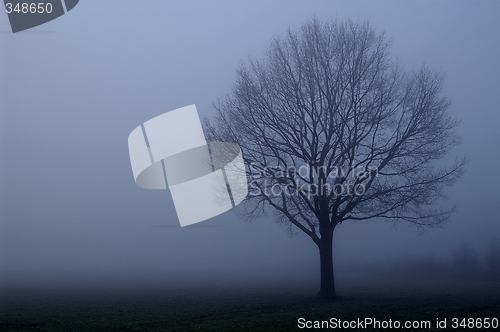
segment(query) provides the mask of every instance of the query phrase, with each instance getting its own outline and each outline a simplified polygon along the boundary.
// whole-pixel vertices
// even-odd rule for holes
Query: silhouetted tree
[[[289,223],[289,231],[295,232],[294,227],[308,235],[319,248],[321,277],[320,295],[335,295],[332,247],[334,228],[347,220],[389,219],[396,221],[405,220],[421,228],[440,225],[446,221],[453,209],[432,208],[433,204],[443,196],[443,188],[453,184],[463,173],[466,159],[457,161],[448,168],[433,166],[433,161],[440,159],[460,140],[453,130],[459,123],[448,114],[449,102],[440,95],[443,79],[441,75],[425,67],[413,72],[406,72],[389,56],[390,42],[382,33],[378,33],[366,22],[328,22],[312,19],[297,30],[289,29],[285,35],[273,39],[263,60],[251,58],[237,69],[236,80],[231,93],[215,104],[216,118],[205,123],[211,140],[234,141],[242,148],[250,190],[243,213],[250,219],[262,216],[271,208],[278,221]]]
[[[500,244],[498,239],[491,239],[486,256],[486,265],[487,275],[490,280],[495,281],[500,281]]]
[[[461,242],[457,248],[452,251],[451,256],[451,267],[452,277],[454,278],[471,280],[472,279],[481,279],[483,272],[482,274],[483,269],[480,263],[479,259],[479,255],[475,249],[470,242]]]

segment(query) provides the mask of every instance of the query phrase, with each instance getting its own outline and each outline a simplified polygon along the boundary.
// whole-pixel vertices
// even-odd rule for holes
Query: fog
[[[277,1],[270,3],[263,1],[107,1],[89,0],[81,2],[69,13],[51,22],[13,35],[6,15],[0,15],[0,132],[0,210],[0,287],[197,287],[262,285],[272,287],[301,284],[316,290],[319,280],[319,258],[317,246],[304,234],[289,237],[285,227],[268,218],[245,223],[233,210],[196,225],[180,228],[169,190],[143,190],[134,184],[126,138],[134,128],[153,117],[183,106],[195,104],[201,116],[213,115],[212,102],[230,91],[237,66],[249,56],[262,57],[272,37],[284,33],[288,27],[297,27],[314,16],[323,19],[369,19],[370,23],[393,39],[392,53],[408,69],[420,67],[423,63],[445,74],[444,93],[452,102],[451,113],[463,121],[457,131],[463,136],[463,144],[451,151],[447,161],[466,155],[472,157],[465,176],[447,192],[450,198],[442,204],[459,208],[445,227],[422,232],[403,222],[396,225],[380,220],[342,224],[335,230],[334,255],[337,277],[342,280],[370,275],[386,278],[403,269],[425,270],[420,263],[430,257],[440,266],[452,266],[465,242],[485,269],[475,277],[487,279],[487,256],[500,234],[497,166],[500,161],[498,143],[500,139],[500,39],[499,2],[487,1],[376,1]],[[435,272],[439,278],[449,277],[450,272]],[[397,268],[409,262],[417,262],[409,267]]]

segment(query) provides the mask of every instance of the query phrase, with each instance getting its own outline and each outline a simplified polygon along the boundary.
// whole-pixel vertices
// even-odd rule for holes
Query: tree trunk
[[[336,296],[334,277],[332,243],[333,245],[333,231],[331,232],[326,232],[321,238],[319,247],[320,255],[321,282],[320,289],[318,295],[323,296]]]

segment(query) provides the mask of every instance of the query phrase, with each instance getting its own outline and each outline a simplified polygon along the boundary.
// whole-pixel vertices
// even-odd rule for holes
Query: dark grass
[[[346,320],[369,317],[381,320],[428,320],[434,323],[436,319],[472,317],[479,318],[500,316],[500,283],[434,283],[403,285],[388,284],[368,287],[354,284],[343,286],[338,297],[331,299],[322,298],[296,290],[276,292],[234,289],[216,289],[200,291],[178,290],[174,292],[166,290],[43,290],[5,290],[1,292],[0,309],[0,331],[296,331],[298,319],[302,317],[308,320],[328,320],[333,317]],[[362,329],[368,331],[375,329]]]

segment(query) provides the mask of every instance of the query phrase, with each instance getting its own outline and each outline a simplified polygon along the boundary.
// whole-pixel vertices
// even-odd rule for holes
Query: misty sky
[[[401,222],[395,229],[392,223],[378,220],[340,225],[335,232],[334,254],[338,266],[384,263],[398,258],[434,254],[446,258],[459,243],[470,242],[480,253],[493,238],[500,239],[499,222],[500,209],[498,172],[500,132],[500,3],[495,1],[242,1],[83,0],[70,12],[52,22],[12,35],[6,14],[0,15],[0,190],[0,284],[67,282],[93,282],[100,280],[167,281],[178,285],[188,280],[197,285],[245,278],[254,280],[319,279],[319,254],[313,242],[304,234],[289,238],[284,226],[270,220],[242,221],[233,210],[192,227],[180,228],[169,191],[143,190],[134,183],[128,154],[127,137],[134,128],[153,117],[180,107],[195,104],[201,116],[211,116],[213,101],[229,92],[234,80],[236,67],[249,56],[262,57],[272,37],[283,34],[288,27],[297,27],[315,15],[322,19],[369,19],[370,23],[393,39],[392,53],[408,70],[425,64],[445,74],[444,93],[452,102],[451,113],[463,121],[458,131],[463,137],[463,144],[451,151],[447,162],[467,154],[472,158],[466,174],[448,193],[447,205],[457,205],[458,211],[445,229],[432,229],[420,235],[416,229]]]

